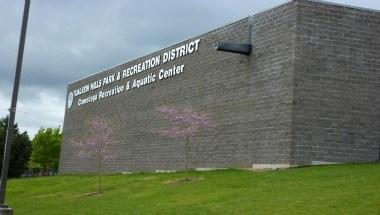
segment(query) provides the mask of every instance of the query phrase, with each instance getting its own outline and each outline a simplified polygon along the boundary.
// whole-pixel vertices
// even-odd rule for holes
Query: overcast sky
[[[198,0],[185,1],[181,0],[163,0],[159,1],[137,0],[31,0],[31,4],[24,59],[16,120],[21,130],[27,131],[32,138],[40,127],[62,127],[65,108],[66,86],[70,82],[92,74],[106,68],[128,61],[164,47],[168,45],[205,32],[289,1],[285,0],[214,0],[210,1]],[[8,113],[14,76],[24,0],[1,0],[0,5],[0,117],[5,117]],[[331,0],[335,2],[380,10],[380,0]]]

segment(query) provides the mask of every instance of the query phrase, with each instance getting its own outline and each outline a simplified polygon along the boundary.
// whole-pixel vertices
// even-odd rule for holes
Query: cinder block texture
[[[214,44],[221,42],[246,43],[250,20],[246,18],[225,26],[83,79],[69,84],[67,94],[84,85],[125,69],[196,39],[201,39],[198,51],[90,92],[74,97],[73,106],[66,109],[59,172],[65,173],[97,172],[96,159],[81,156],[75,143],[88,134],[88,122],[96,117],[108,121],[113,130],[112,148],[107,152],[113,155],[112,159],[104,163],[104,170],[110,172],[133,171],[177,170],[184,169],[184,141],[161,136],[155,131],[168,125],[167,121],[157,110],[162,106],[189,107],[196,111],[208,113],[216,127],[200,133],[190,140],[189,168],[210,168],[233,167],[250,168],[256,166],[283,166],[306,165],[318,162],[356,162],[377,160],[379,156],[380,130],[380,97],[376,95],[380,90],[380,13],[371,11],[311,1],[297,0],[257,14],[253,16],[251,41],[253,46],[252,54],[248,56],[217,51]],[[161,70],[184,64],[182,74],[81,106],[77,105],[79,99],[98,92],[122,85],[151,73],[157,74]]]
[[[380,12],[373,11],[322,3],[298,0],[297,5],[297,28],[295,52],[294,89],[294,98],[292,132],[292,161],[296,164],[308,164],[312,161],[341,162],[349,162],[372,161],[379,159],[380,127]]]

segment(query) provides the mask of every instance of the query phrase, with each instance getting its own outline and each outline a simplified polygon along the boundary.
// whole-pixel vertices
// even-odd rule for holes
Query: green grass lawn
[[[205,172],[171,173],[160,174],[144,173],[125,175],[110,175],[103,177],[105,192],[99,195],[82,195],[96,190],[97,184],[97,177],[93,175],[60,176],[9,180],[7,198],[10,207],[14,208],[15,215],[67,215],[100,214],[104,215],[149,214],[175,215],[192,214],[236,214],[240,215],[251,214],[369,214],[380,214],[380,164],[352,164],[348,165],[339,165],[297,168],[282,170],[264,171],[222,170]],[[192,177],[191,181],[180,180],[187,176]]]

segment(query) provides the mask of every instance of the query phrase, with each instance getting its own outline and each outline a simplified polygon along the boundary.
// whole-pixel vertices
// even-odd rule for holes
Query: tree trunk
[[[186,137],[185,144],[185,169],[187,172],[188,168],[188,151],[189,137]]]
[[[101,164],[101,157],[99,153],[98,155],[98,193],[101,193],[102,191],[102,182],[101,177],[102,173]]]
[[[42,176],[46,176],[47,168],[47,166],[46,161],[43,166],[42,172]]]

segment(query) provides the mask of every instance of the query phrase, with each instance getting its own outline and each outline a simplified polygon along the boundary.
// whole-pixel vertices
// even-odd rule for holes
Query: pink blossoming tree
[[[170,123],[170,127],[163,129],[157,130],[161,135],[173,138],[185,140],[185,170],[189,169],[188,168],[188,148],[190,144],[190,139],[197,133],[201,131],[215,126],[210,119],[206,113],[199,113],[192,110],[188,108],[182,109],[177,108],[173,107],[165,107],[167,106],[158,108],[160,113],[162,113],[168,119]]]
[[[110,147],[112,143],[112,130],[110,126],[104,121],[98,119],[94,119],[89,122],[88,126],[89,130],[89,134],[81,140],[73,142],[80,148],[78,152],[80,156],[84,157],[95,158],[97,162],[98,184],[98,193],[102,193],[102,183],[103,165],[106,160],[112,159],[112,155],[108,153]]]

